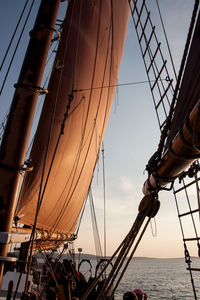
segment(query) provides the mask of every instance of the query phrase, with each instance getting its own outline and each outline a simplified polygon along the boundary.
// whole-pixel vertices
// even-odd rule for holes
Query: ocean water
[[[181,300],[185,299],[186,300],[195,299],[190,278],[189,271],[186,270],[186,265],[183,258],[177,259],[162,259],[140,258],[136,258],[131,261],[129,266],[115,294],[115,300],[122,300],[124,292],[138,288],[142,289],[148,296],[148,300],[154,300],[152,299],[163,300]],[[197,294],[197,299],[200,299],[200,272],[193,272],[193,277]],[[200,262],[199,258],[192,259],[194,267],[198,267]],[[91,263],[94,265],[94,262]]]

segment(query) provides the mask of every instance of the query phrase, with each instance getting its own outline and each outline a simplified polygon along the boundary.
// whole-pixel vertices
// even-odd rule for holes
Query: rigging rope
[[[165,107],[167,103],[170,107],[170,102],[168,94],[170,90],[173,94],[173,87],[172,82],[174,81],[170,78],[168,70],[167,71],[166,61],[163,56],[161,49],[161,44],[158,40],[155,31],[155,27],[152,22],[150,16],[150,11],[148,10],[144,0],[142,3],[142,6],[139,11],[137,8],[137,1],[133,0],[133,9],[130,0],[129,5],[136,32],[140,48],[142,55],[147,76],[149,83],[150,88],[157,117],[160,129],[161,129],[166,122],[161,122],[161,118],[167,117],[168,108]],[[165,78],[168,82],[166,86],[162,80],[159,79],[164,70],[166,74]],[[161,103],[164,115],[159,116],[158,111],[158,106],[159,108]],[[151,77],[155,78],[153,85],[151,85]],[[153,48],[153,52],[151,49],[151,43],[154,43]],[[159,95],[160,101],[156,101]],[[142,16],[142,10],[145,15],[146,16]],[[166,100],[164,104],[164,97]],[[157,91],[154,91],[155,87]],[[137,15],[134,17],[135,13]],[[148,54],[148,57],[145,55]]]
[[[5,76],[2,84],[0,90],[0,95],[1,95],[5,84],[11,67],[17,51],[19,45],[24,31],[26,27],[28,21],[34,4],[35,0],[33,0],[27,16],[24,23],[21,33],[18,40],[13,54],[11,59]]]
[[[1,64],[0,67],[0,72],[2,68],[6,59],[11,46],[14,38],[19,26],[24,13],[27,5],[29,1],[30,0],[27,0],[23,8],[20,16],[14,31],[9,43],[9,44],[6,51]]]
[[[184,249],[185,257],[185,261],[187,264],[189,268],[190,277],[192,285],[194,295],[195,299],[196,300],[197,300],[196,292],[193,278],[192,272],[190,268],[191,261],[190,256],[188,251],[187,246],[185,242],[185,236],[183,228],[183,225],[180,217],[179,218],[179,222],[180,226],[183,239],[184,243],[183,241]],[[179,206],[178,207],[178,202],[175,191],[174,190],[174,195],[176,207],[177,208],[178,216],[180,216]]]
[[[128,260],[124,267],[122,273],[124,273],[130,262],[132,257],[135,252],[151,218],[155,217],[159,209],[160,205],[156,193],[149,196],[145,196],[142,200],[139,207],[139,211],[137,216],[129,232],[117,249],[104,267],[81,299],[82,300],[86,300],[88,296],[95,286],[97,285],[100,278],[103,273],[111,263],[115,257],[116,259],[110,273],[108,277],[105,281],[104,285],[97,299],[97,300],[106,299],[106,296],[108,296],[112,287],[112,285],[118,274],[120,269],[124,263],[127,256],[141,228],[146,217],[148,217],[148,219],[142,230],[140,235]],[[118,280],[116,283],[114,290],[116,289],[122,277],[120,274]],[[109,295],[109,299],[111,299]]]
[[[104,258],[106,258],[106,202],[105,187],[105,166],[104,159],[105,161],[104,154],[104,144],[102,144],[102,155],[103,171],[103,192],[104,208]]]
[[[169,114],[166,120],[166,123],[164,128],[161,134],[161,136],[157,151],[155,152],[148,162],[146,169],[149,173],[152,173],[155,169],[157,165],[158,162],[161,158],[165,143],[171,124],[173,116],[175,104],[176,104],[177,97],[180,86],[181,81],[183,74],[184,69],[186,62],[187,56],[189,51],[189,47],[191,42],[192,35],[194,28],[196,18],[199,4],[199,0],[196,0],[195,3],[193,11],[189,29],[183,55],[180,68],[176,85],[173,97],[170,108]]]
[[[101,257],[102,259],[102,251],[100,239],[98,228],[96,215],[94,206],[94,202],[92,193],[91,186],[88,193],[88,194],[90,202],[91,215],[92,219],[92,223],[94,238],[96,253],[96,257],[98,262]]]
[[[170,48],[169,43],[166,32],[162,16],[158,0],[155,0],[157,5],[158,10],[161,22],[164,34],[167,46],[170,58],[173,70],[175,78],[176,78],[176,82],[177,80],[177,76],[176,71],[173,60],[172,55]]]
[[[143,84],[151,82],[155,82],[155,80],[144,80],[142,81],[127,82],[123,83],[111,84],[112,85],[101,86],[89,88],[79,89],[75,89],[74,92],[79,92],[92,90],[93,88],[93,90],[105,88],[109,88],[116,87],[125,86],[134,85]],[[168,79],[166,78],[161,79],[161,78],[158,80],[163,81],[168,81]]]
[[[76,238],[78,235],[78,234],[82,220],[86,206],[88,195],[87,196],[84,202],[81,213],[79,220],[77,224],[77,226],[75,234]]]

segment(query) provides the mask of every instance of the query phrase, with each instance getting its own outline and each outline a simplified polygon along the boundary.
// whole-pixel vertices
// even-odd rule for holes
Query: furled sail
[[[200,87],[199,83],[200,77],[200,59],[199,61],[200,53],[199,31],[200,23],[200,12],[199,12],[191,44],[190,49],[185,68],[183,77],[180,88],[176,106],[172,123],[171,129],[168,137],[167,146],[171,143],[173,139],[180,129],[184,122],[185,122],[186,118],[193,109],[200,98]]]
[[[67,15],[63,27],[63,31],[56,57],[52,74],[48,88],[49,92],[46,97],[30,157],[34,170],[26,175],[22,187],[16,213],[22,223],[29,225],[34,223],[35,214],[38,198],[42,200],[37,222],[37,226],[55,232],[73,233],[92,178],[109,115],[115,90],[114,86],[117,81],[127,27],[129,11],[128,1],[114,0],[115,1],[100,0],[96,1],[82,0],[69,1]]]

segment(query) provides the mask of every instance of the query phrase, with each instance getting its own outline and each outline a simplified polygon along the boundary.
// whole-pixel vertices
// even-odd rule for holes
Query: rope
[[[121,280],[122,279],[125,272],[130,263],[137,248],[144,234],[151,219],[152,218],[149,218],[146,223],[143,229],[135,246],[132,251],[130,256],[129,257],[125,266],[120,275],[118,280],[115,285],[112,289],[112,292],[108,299],[112,300],[115,292]],[[112,288],[112,283],[111,286]]]
[[[29,18],[31,12],[34,4],[35,0],[33,0],[31,4],[31,6],[29,10],[28,14],[24,23],[24,25],[22,29],[21,33],[17,42],[14,52],[10,61],[10,63],[7,70],[6,74],[4,78],[4,80],[0,89],[0,95],[1,95],[5,84],[12,65],[13,61],[15,57],[16,52],[18,48],[20,42],[24,31]]]
[[[153,83],[156,81],[154,80],[144,80],[142,81],[138,81],[130,82],[120,83],[111,85],[101,86],[89,88],[79,89],[75,89],[74,92],[79,92],[93,90],[107,88],[118,87],[123,86],[136,85],[143,84],[151,82]],[[166,78],[161,79],[160,77],[159,81],[168,81],[168,79]]]
[[[200,115],[200,102],[197,109],[197,111],[194,122],[193,134],[192,141],[193,139],[193,143],[192,145],[195,150],[199,152],[200,151],[198,139],[199,134],[197,128],[198,128],[198,124]]]
[[[103,171],[103,192],[104,208],[104,258],[106,258],[106,202],[105,187],[105,166],[104,159],[105,161],[104,156],[104,144],[102,144],[102,155]]]
[[[88,296],[95,286],[97,285],[100,278],[107,268],[111,263],[116,256],[117,256],[116,260],[110,273],[108,277],[105,281],[102,289],[97,299],[97,300],[106,299],[107,294],[108,295],[113,283],[121,268],[125,260],[132,245],[135,240],[140,229],[147,215],[149,218],[145,225],[131,254],[131,258],[135,252],[148,225],[151,217],[154,217],[157,212],[159,208],[158,204],[159,202],[157,199],[157,194],[153,195],[144,197],[141,202],[141,209],[139,206],[139,212],[129,232],[112,256],[105,266],[101,271],[98,277],[94,281],[81,299],[82,300],[86,300]],[[122,272],[124,273],[131,259],[129,259]],[[115,289],[117,287],[121,279],[119,276]]]
[[[86,201],[85,199],[81,214],[79,220],[78,224],[77,225],[75,236],[78,236],[78,234],[82,220],[84,213],[87,201],[88,196],[87,194]]]
[[[99,259],[99,257],[102,257],[102,251],[100,239],[98,228],[96,216],[95,211],[93,198],[92,193],[91,187],[90,187],[88,195],[89,195],[90,205],[92,221],[94,237],[96,253],[97,262]]]
[[[177,76],[173,60],[170,48],[169,43],[166,32],[164,24],[162,17],[160,8],[158,0],[156,0],[157,7],[158,9],[161,22],[165,38],[167,45],[168,50],[171,62],[173,70],[176,80],[177,80]]]
[[[137,236],[146,217],[146,216],[150,216],[146,223],[132,252],[122,272],[123,274],[119,278],[114,289],[114,291],[117,287],[127,267],[130,262],[132,257],[135,252],[148,225],[151,217],[154,216],[153,214],[156,209],[157,203],[158,202],[157,198],[157,194],[148,197],[144,197],[142,200],[142,204],[144,200],[147,207],[146,209],[141,208],[142,212],[141,214],[140,210],[131,229],[129,233],[126,237],[124,243],[124,244],[108,277],[104,284],[103,288],[97,299],[98,300],[105,299],[106,297],[109,293],[112,288],[113,283],[119,272]]]
[[[191,214],[192,210],[191,205],[190,203],[188,194],[185,183],[185,181],[183,178],[183,184],[185,189],[185,193],[189,209],[192,221],[193,227],[194,227],[195,235],[197,239],[197,244],[199,250],[200,246],[198,238],[198,234],[194,219],[192,212]]]
[[[137,36],[139,43],[140,48],[143,58],[145,68],[148,79],[151,92],[156,113],[160,129],[164,125],[162,124],[158,113],[156,99],[159,93],[160,99],[163,99],[163,94],[166,98],[167,102],[170,106],[169,98],[167,92],[169,88],[173,93],[172,79],[171,81],[162,52],[160,48],[161,44],[158,40],[155,31],[155,26],[153,26],[150,16],[150,11],[148,10],[144,0],[141,7],[145,8],[146,14],[146,22],[144,24],[140,21],[144,19],[141,17],[142,9],[139,12],[136,5],[137,1],[133,0],[133,4],[134,8],[132,9],[131,1],[129,4],[132,17],[136,31]],[[159,75],[157,78],[157,74],[161,74],[160,69],[157,64],[155,58],[160,55],[158,62],[162,64],[162,70],[166,72],[166,81],[170,81],[168,84],[167,90],[164,85],[162,80],[160,80]],[[154,38],[156,43],[156,47],[153,54],[150,46],[150,42]],[[152,74],[155,78],[155,84],[151,85],[150,73],[150,69],[152,69]],[[164,112],[165,117],[167,117],[166,105],[162,100],[162,105]],[[149,30],[152,32],[150,41],[145,33],[145,27],[148,34]],[[156,85],[159,92],[154,94],[153,90]],[[139,23],[141,28],[142,34],[137,30]],[[149,59],[145,59],[144,53],[148,53]],[[144,39],[145,45],[145,50],[143,47],[142,39]],[[161,90],[160,83],[164,93],[164,95]],[[138,14],[135,19],[134,13]],[[147,29],[147,24],[149,24],[149,29]]]
[[[65,250],[65,248],[64,246],[56,261],[53,266],[53,267],[51,266],[53,273],[57,270],[58,264],[61,259],[62,255]],[[51,277],[49,277],[46,283],[46,285],[45,285],[40,293],[40,299],[45,291],[46,286],[48,285],[51,279]],[[41,254],[43,255],[44,250],[41,251],[41,247],[39,246],[38,248]],[[42,258],[46,261],[48,260],[46,259]]]
[[[157,227],[156,220],[154,217],[154,229],[153,231],[153,226],[152,221],[150,222],[152,235],[154,237],[158,236],[157,235]]]
[[[51,171],[55,158],[57,151],[58,147],[61,137],[64,133],[64,129],[66,120],[68,116],[69,108],[70,110],[71,103],[73,99],[73,91],[71,95],[69,95],[67,109],[66,107],[66,112],[65,112],[63,121],[62,121],[60,133],[56,144],[52,158],[47,175],[44,186],[41,196],[40,198],[39,196],[39,210],[41,206],[41,205],[44,195],[47,185],[48,181]],[[46,162],[47,153],[46,151],[45,160]],[[44,169],[43,171],[43,176],[44,174]],[[39,212],[38,210],[38,212],[37,215]]]
[[[184,245],[185,261],[188,265],[190,269],[190,264],[191,262],[188,250],[187,251],[187,246],[185,242],[183,243]],[[197,300],[196,292],[194,283],[193,276],[191,270],[189,270],[190,276],[191,281],[194,295],[195,299],[196,300]],[[177,208],[178,216],[180,215],[180,211],[179,209],[178,202],[174,188],[173,189],[174,195],[176,207]],[[179,222],[180,226],[183,239],[183,241],[185,240],[185,236],[183,228],[183,226],[180,216],[179,218]],[[186,192],[186,189],[185,190]]]
[[[149,173],[152,173],[161,157],[163,151],[166,138],[167,138],[168,132],[170,128],[174,110],[175,104],[176,104],[177,96],[180,86],[181,81],[183,74],[184,68],[186,63],[186,59],[188,54],[193,31],[197,14],[199,2],[199,0],[196,0],[195,3],[193,11],[190,25],[188,33],[184,51],[178,76],[178,77],[174,93],[170,108],[169,114],[166,120],[166,123],[164,128],[161,134],[161,136],[157,151],[155,152],[148,162],[146,169]]]
[[[2,62],[0,66],[0,72],[2,68],[6,59],[11,46],[14,38],[17,31],[22,18],[27,5],[29,0],[27,0],[24,6],[20,16],[17,24],[14,31],[8,46],[4,56]]]

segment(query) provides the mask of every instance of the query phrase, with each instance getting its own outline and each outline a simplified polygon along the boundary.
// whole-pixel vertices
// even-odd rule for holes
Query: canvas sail
[[[36,226],[55,232],[73,234],[81,209],[91,182],[109,115],[115,90],[112,86],[116,84],[118,75],[128,21],[129,9],[128,2],[119,0],[109,1],[103,0],[95,1],[83,0],[69,1],[68,9],[61,40],[57,53],[53,70],[48,89],[49,93],[46,97],[30,157],[34,170],[26,175],[22,187],[16,213],[22,223],[29,225],[34,223],[35,214],[41,183],[43,196]],[[64,133],[60,135],[65,112],[66,116]],[[69,106],[69,94],[73,98]],[[61,136],[55,153],[59,135]]]

